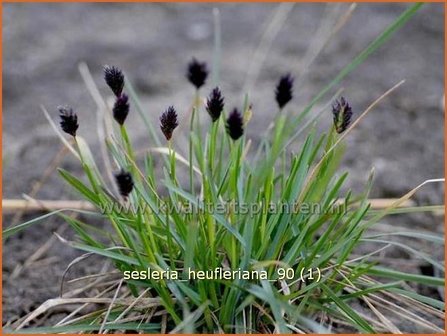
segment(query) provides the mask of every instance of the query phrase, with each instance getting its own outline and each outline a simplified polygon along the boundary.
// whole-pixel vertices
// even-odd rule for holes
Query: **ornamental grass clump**
[[[194,89],[190,111],[181,119],[172,105],[159,118],[159,130],[148,118],[148,113],[160,114],[144,109],[129,80],[118,67],[104,67],[104,79],[116,98],[105,117],[117,120],[113,132],[105,138],[113,178],[109,179],[95,163],[97,159],[77,132],[82,134],[83,116],[78,119],[70,107],[59,108],[62,131],[76,137],[76,149],[64,137],[64,142],[81,162],[87,181],[63,169],[59,170],[62,177],[85,199],[96,207],[95,215],[105,219],[107,224],[104,228],[89,223],[89,213],[80,218],[62,215],[77,233],[77,240],[63,242],[86,253],[99,255],[111,261],[115,272],[101,281],[113,284],[112,289],[99,294],[110,299],[107,304],[93,313],[78,313],[51,330],[61,332],[98,330],[152,333],[168,332],[229,333],[255,333],[330,332],[336,329],[335,322],[346,331],[367,333],[396,331],[395,320],[418,323],[432,331],[437,327],[415,314],[399,311],[394,321],[392,303],[408,309],[421,308],[429,316],[436,316],[442,308],[440,302],[412,291],[407,283],[420,283],[430,286],[443,286],[444,280],[440,277],[406,273],[374,264],[368,259],[384,249],[383,242],[392,243],[367,234],[368,229],[389,213],[406,211],[398,208],[416,189],[385,209],[371,209],[368,198],[372,183],[372,173],[363,191],[357,194],[347,189],[348,173],[338,171],[346,146],[343,140],[369,110],[362,113],[345,98],[331,99],[320,116],[332,125],[322,133],[317,132],[317,118],[308,119],[315,104],[363,59],[363,53],[304,107],[293,101],[293,79],[290,74],[281,77],[272,95],[281,113],[271,114],[272,125],[261,138],[256,148],[249,137],[250,117],[255,118],[246,95],[244,104],[227,110],[219,84],[214,82],[206,98],[201,99],[199,90],[206,85],[208,70],[207,64],[194,59],[188,66],[186,77]],[[144,153],[134,150],[125,127],[126,118],[141,118],[149,133],[148,148]],[[397,27],[391,25],[368,49],[369,54],[383,43]],[[358,247],[366,242],[379,244],[377,250],[365,255],[354,254]],[[395,22],[401,24],[410,18],[418,7],[414,5]],[[209,115],[207,124],[198,123],[198,114]],[[29,225],[26,224],[3,233],[7,236]],[[373,107],[399,85],[372,102]],[[292,142],[297,146],[295,151],[289,150]]]

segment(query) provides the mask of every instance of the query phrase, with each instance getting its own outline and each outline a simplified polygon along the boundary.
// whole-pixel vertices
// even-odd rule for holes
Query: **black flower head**
[[[79,126],[78,123],[78,119],[76,113],[74,113],[72,108],[68,106],[58,106],[57,108],[59,111],[60,117],[61,119],[60,124],[63,131],[73,136],[74,137],[76,136],[76,132]]]
[[[340,100],[336,100],[332,106],[333,119],[336,132],[340,134],[345,131],[348,127],[351,121],[352,113],[352,109],[351,107],[344,97],[341,97]]]
[[[208,75],[208,72],[207,67],[205,62],[202,63],[197,61],[194,57],[191,62],[190,62],[188,66],[187,77],[190,82],[198,89],[202,86],[203,86],[205,82]]]
[[[240,112],[239,112],[236,107],[230,114],[227,120],[227,122],[226,126],[227,132],[232,139],[235,140],[239,139],[243,134],[244,130],[243,129],[243,118]]]
[[[218,87],[217,87],[212,90],[212,91],[206,102],[206,108],[213,122],[217,121],[219,118],[223,110],[224,106],[224,99]]]
[[[123,94],[117,98],[113,107],[113,115],[115,120],[121,125],[123,125],[126,119],[129,112],[129,107],[128,96],[125,94]]]
[[[103,69],[104,71],[104,78],[107,84],[111,89],[115,95],[115,96],[119,97],[121,95],[124,85],[124,76],[121,70],[118,68],[114,66],[105,65]]]
[[[116,183],[117,183],[119,191],[121,195],[121,196],[126,197],[129,195],[132,190],[134,185],[132,177],[130,173],[122,169],[122,170],[115,174]]]
[[[276,99],[278,106],[282,109],[292,98],[293,80],[292,75],[288,74],[282,77],[281,77],[275,91]]]
[[[171,139],[173,131],[178,125],[177,114],[173,106],[171,106],[161,115],[160,120],[160,127],[163,133],[168,141]]]

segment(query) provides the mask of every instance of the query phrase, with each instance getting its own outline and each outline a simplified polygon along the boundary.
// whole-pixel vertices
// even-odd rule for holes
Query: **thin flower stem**
[[[135,155],[133,151],[133,148],[131,143],[125,126],[124,125],[120,125],[120,130],[124,145],[124,148],[126,152],[127,152],[130,159],[131,160],[127,160],[128,168],[131,172],[134,177],[135,178],[141,181],[138,174],[137,173],[136,168],[136,164]]]
[[[217,136],[218,126],[219,120],[212,124],[210,140],[209,149],[208,166],[209,172],[210,177],[213,177],[215,173],[215,155],[217,144]]]
[[[196,125],[199,141],[200,144],[202,139],[202,134],[200,116],[200,91],[198,88],[195,92],[194,99],[194,107],[196,111],[197,115],[196,116]]]
[[[74,140],[76,144],[78,154],[83,168],[95,193],[98,195],[100,195],[100,194],[97,187],[96,182],[93,176],[89,166],[87,165],[82,153],[82,152],[77,139],[75,135]]]
[[[176,187],[178,184],[176,177],[176,162],[175,153],[172,148],[172,139],[168,140],[168,146],[170,162],[170,171],[171,179]]]
[[[194,189],[194,182],[193,161],[193,144],[192,135],[194,131],[194,120],[196,112],[196,108],[194,106],[191,115],[190,126],[189,147],[189,171],[190,191],[193,196],[195,194]]]

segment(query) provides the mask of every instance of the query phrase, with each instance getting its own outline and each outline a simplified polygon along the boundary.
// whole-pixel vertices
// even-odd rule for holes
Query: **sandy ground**
[[[148,115],[155,122],[165,107],[173,103],[184,117],[193,91],[184,77],[186,64],[192,56],[211,62],[213,41],[212,5],[174,4],[3,4],[3,198],[18,198],[29,192],[34,181],[38,180],[60,147],[60,143],[39,109],[40,104],[44,104],[57,120],[56,105],[70,103],[78,112],[81,124],[79,132],[97,150],[98,139],[95,129],[95,106],[78,72],[78,62],[86,61],[104,96],[110,94],[102,80],[102,64],[114,64],[120,66],[134,84],[142,99]],[[398,197],[426,179],[443,177],[444,115],[441,99],[444,91],[443,4],[426,4],[409,23],[336,88],[343,88],[356,113],[360,113],[376,98],[403,78],[407,82],[369,114],[347,140],[348,152],[343,165],[351,174],[347,185],[359,191],[373,165],[377,169],[373,197]],[[274,40],[256,81],[249,88],[255,112],[248,133],[254,140],[269,122],[274,110],[273,90],[278,76],[290,70],[295,76],[307,71],[289,109],[298,111],[356,55],[408,6],[404,4],[359,4],[350,19],[337,35],[331,38],[324,50],[310,67],[303,68],[305,55],[323,20],[338,10],[340,15],[348,5],[297,4],[290,11],[278,35]],[[67,264],[79,254],[56,242],[35,262],[12,278],[13,271],[64,225],[59,221],[51,219],[5,242],[3,252],[3,284],[4,322],[24,314],[58,293],[60,277]],[[263,33],[277,7],[271,4],[219,4],[222,26],[222,52],[221,85],[230,106],[242,103],[247,71]],[[442,232],[443,217],[427,214],[396,219],[400,226]],[[38,194],[41,199],[72,199],[76,197],[54,172]],[[443,184],[426,186],[416,197],[418,204],[441,204],[443,200]],[[128,121],[133,141],[139,149],[150,146],[138,116],[130,114]],[[86,274],[95,269],[95,262],[88,262],[76,267],[72,275]],[[60,165],[71,171],[79,172],[78,164],[67,156]],[[422,246],[437,259],[442,260],[441,252]],[[4,228],[10,225],[11,216],[3,216]],[[322,125],[329,125],[331,119],[329,110]],[[394,217],[386,220],[385,224],[394,223]],[[70,237],[69,228],[63,234]],[[330,95],[321,102],[328,102]]]

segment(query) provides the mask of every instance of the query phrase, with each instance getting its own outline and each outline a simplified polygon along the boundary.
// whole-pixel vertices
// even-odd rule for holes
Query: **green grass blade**
[[[366,274],[387,278],[399,280],[409,281],[423,284],[429,286],[440,286],[445,287],[445,279],[436,277],[415,274],[411,274],[403,272],[392,270],[378,266],[373,266],[367,270]]]
[[[11,330],[6,327],[4,331],[11,334],[42,334],[51,333],[75,333],[82,332],[97,331],[101,329],[101,324],[77,324],[75,325],[62,326],[54,327],[40,327],[21,329],[17,331]],[[159,323],[106,323],[105,328],[109,330],[123,330],[127,331],[132,330],[154,332],[159,332],[161,327]]]
[[[322,283],[321,287],[324,292],[329,296],[342,312],[354,322],[357,328],[361,331],[365,333],[375,333],[374,329],[362,318],[351,308],[332,291],[329,287]]]

